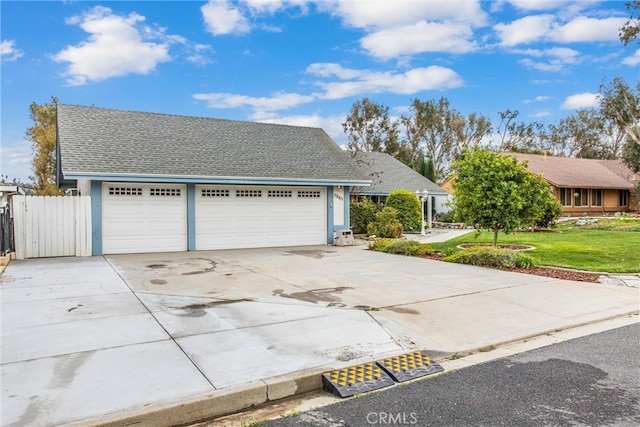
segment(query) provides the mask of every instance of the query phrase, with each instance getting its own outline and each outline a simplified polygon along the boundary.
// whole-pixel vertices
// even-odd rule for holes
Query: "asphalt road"
[[[316,410],[259,424],[270,427],[283,426],[376,426],[399,425],[432,426],[640,426],[640,323],[568,341],[442,375],[350,399]]]

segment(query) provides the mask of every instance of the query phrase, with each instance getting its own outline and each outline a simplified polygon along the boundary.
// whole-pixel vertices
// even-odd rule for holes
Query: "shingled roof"
[[[615,189],[634,189],[634,175],[622,162],[615,160],[605,160],[562,157],[517,153],[507,153],[515,156],[520,162],[527,161],[529,170],[536,174],[542,174],[543,178],[558,187]]]
[[[352,160],[368,178],[372,180],[371,186],[366,188],[361,189],[360,194],[369,195],[387,195],[395,190],[402,189],[412,191],[422,191],[426,189],[432,194],[438,194],[447,195],[446,191],[422,175],[390,155],[385,153],[375,152],[359,152],[349,152]]]
[[[210,182],[238,181],[244,179],[248,182],[271,182],[286,181],[340,183],[347,185],[367,185],[369,180],[355,167],[348,157],[322,129],[315,128],[151,113],[59,104],[57,113],[58,127],[58,152],[60,169],[64,179],[136,179],[142,177],[169,180],[189,179]]]

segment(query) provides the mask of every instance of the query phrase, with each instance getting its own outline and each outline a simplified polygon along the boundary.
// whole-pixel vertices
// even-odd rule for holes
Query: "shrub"
[[[446,212],[437,214],[437,220],[446,223],[453,223],[455,220],[455,211],[452,209]]]
[[[434,253],[433,249],[430,245],[421,243],[417,241],[407,240],[378,239],[369,245],[369,248],[376,251],[394,254],[400,254],[410,256],[417,256],[426,255]]]
[[[474,248],[465,249],[448,256],[444,258],[444,261],[466,264],[485,267],[498,268],[511,268],[515,267],[530,268],[534,265],[533,259],[528,255],[511,250],[493,247],[472,247]]]
[[[397,218],[397,211],[393,208],[389,207],[385,207],[375,215],[375,220],[367,225],[367,234],[382,237],[399,238],[402,234],[403,228],[401,223]]]
[[[418,256],[430,255],[434,253],[435,252],[433,248],[428,244],[424,243],[419,243],[421,244],[415,245],[413,246],[411,255]]]
[[[369,249],[380,252],[385,252],[386,247],[388,247],[394,240],[389,239],[385,238],[379,238],[381,239],[376,239],[369,243]]]
[[[397,210],[397,217],[402,225],[404,230],[418,230],[421,226],[421,203],[418,199],[415,193],[405,190],[396,190],[391,192],[386,201],[386,206],[393,208]]]
[[[374,203],[367,198],[363,198],[360,200],[351,202],[350,207],[350,223],[354,234],[363,234],[367,233],[367,225],[375,220],[375,215],[382,210],[382,206]]]

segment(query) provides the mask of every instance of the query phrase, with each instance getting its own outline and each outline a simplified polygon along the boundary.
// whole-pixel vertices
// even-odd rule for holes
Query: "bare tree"
[[[394,148],[397,143],[397,123],[392,121],[389,117],[389,108],[381,104],[371,101],[367,97],[354,103],[349,114],[342,125],[348,139],[348,148],[352,151],[362,151],[385,152],[387,147]]]
[[[640,1],[636,0],[634,1],[629,1],[625,3],[627,9],[630,15],[629,20],[620,28],[619,37],[625,46],[630,42],[638,38],[640,34]]]
[[[548,126],[548,131],[546,134],[546,151],[554,155],[568,157],[599,158],[609,158],[607,144],[602,140],[605,133],[604,123],[598,111],[594,110],[580,110],[573,114],[560,120],[557,125],[552,124]]]
[[[600,102],[601,113],[604,118],[611,123],[612,129],[624,134],[637,144],[640,144],[640,139],[636,130],[640,125],[640,80],[637,82],[635,90],[626,83],[624,79],[618,77],[608,84],[601,84],[598,97]],[[624,141],[624,138],[620,138],[615,141]]]
[[[505,112],[498,112],[501,121],[497,129],[497,133],[500,138],[498,147],[499,151],[522,151],[520,152],[534,151],[539,148],[539,135],[544,129],[543,125],[537,122],[526,124],[523,122],[515,122],[519,115],[519,111],[507,109]]]

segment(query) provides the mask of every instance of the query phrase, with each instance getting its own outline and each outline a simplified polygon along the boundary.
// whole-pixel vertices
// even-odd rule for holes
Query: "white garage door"
[[[186,186],[176,184],[142,184],[120,183],[104,183],[102,189],[102,249],[104,254],[154,252],[183,251],[187,250],[187,221]]]
[[[198,185],[196,189],[196,248],[200,250],[209,249],[267,247],[326,244],[326,189],[315,187],[306,188],[298,187],[284,187],[220,186]]]

